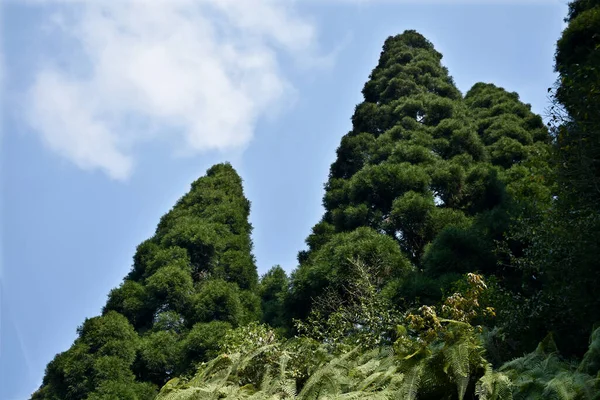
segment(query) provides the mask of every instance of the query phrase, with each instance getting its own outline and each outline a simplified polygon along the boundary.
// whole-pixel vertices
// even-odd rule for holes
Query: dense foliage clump
[[[162,217],[154,236],[138,246],[132,269],[121,285],[111,291],[102,316],[88,319],[78,331],[79,337],[70,349],[60,354],[49,364],[41,388],[33,395],[33,399],[153,399],[157,388],[173,377],[194,370],[197,363],[208,360],[217,354],[219,340],[228,329],[261,319],[261,302],[257,292],[258,278],[252,254],[251,229],[248,219],[250,205],[243,193],[241,179],[230,165],[222,164],[211,167],[205,176],[193,183],[190,192],[180,199],[170,212]]]
[[[244,197],[241,179],[228,163],[209,169],[161,220],[154,236],[138,246],[131,272],[110,294],[102,315],[85,320],[73,345],[49,363],[41,386],[31,399],[61,400],[324,399],[600,399],[600,302],[596,292],[600,285],[599,245],[600,241],[600,1],[576,0],[569,5],[568,25],[557,44],[556,67],[560,77],[551,93],[548,125],[513,93],[489,83],[476,83],[464,96],[459,92],[432,43],[414,30],[386,39],[379,61],[363,89],[364,101],[355,108],[351,131],[343,136],[325,186],[324,214],[306,240],[308,248],[298,254],[299,266],[289,275],[278,265],[258,279],[252,251],[249,201]]]
[[[580,365],[569,363],[561,359],[551,336],[544,339],[533,352],[509,362],[495,370],[486,360],[482,333],[484,328],[471,324],[474,319],[493,310],[478,305],[478,301],[488,288],[480,275],[470,274],[465,279],[465,290],[449,296],[440,308],[425,306],[405,314],[399,319],[406,324],[396,326],[396,341],[387,345],[371,345],[365,342],[352,343],[352,333],[340,342],[328,340],[326,331],[319,332],[325,335],[321,341],[304,336],[284,341],[266,326],[252,325],[232,331],[223,344],[223,354],[211,361],[200,366],[196,375],[188,379],[173,379],[164,386],[157,399],[163,400],[222,399],[426,399],[462,399],[466,398],[493,399],[559,398],[572,399],[595,399],[600,393],[600,380],[595,376],[598,372],[598,341],[600,328],[594,334],[589,349]],[[364,325],[366,329],[375,327],[375,320],[371,326]]]
[[[325,189],[324,204],[326,212],[307,240],[308,250],[299,254],[300,267],[293,274],[287,304],[290,316],[304,317],[310,312],[311,302],[322,289],[343,286],[344,264],[330,249],[347,257],[358,257],[371,266],[373,273],[378,275],[382,290],[395,301],[411,304],[436,302],[460,274],[477,271],[511,280],[511,284],[519,286],[522,277],[511,268],[502,267],[497,245],[509,228],[510,219],[547,206],[552,196],[549,174],[550,135],[540,116],[533,114],[529,106],[520,102],[518,95],[489,84],[477,83],[463,99],[441,61],[442,57],[426,39],[416,32],[409,31],[386,40],[378,65],[373,71],[363,90],[364,102],[357,106],[353,119],[353,130],[343,137]],[[510,244],[510,249],[522,247],[520,242]]]

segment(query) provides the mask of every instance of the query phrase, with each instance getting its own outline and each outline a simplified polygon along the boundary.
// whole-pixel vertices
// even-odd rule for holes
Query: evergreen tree
[[[330,286],[343,286],[345,258],[369,258],[379,265],[380,281],[388,286],[383,291],[396,300],[435,302],[460,274],[478,270],[488,274],[503,274],[498,269],[494,246],[508,228],[511,201],[521,199],[529,203],[550,201],[550,193],[546,180],[549,136],[541,118],[530,111],[530,106],[521,103],[517,95],[491,85],[479,84],[474,86],[464,99],[441,63],[442,56],[429,41],[414,30],[386,39],[378,64],[363,89],[364,101],[358,105],[352,118],[353,128],[342,140],[331,168],[324,198],[325,214],[307,239],[308,250],[299,253],[300,267],[294,272],[287,304],[291,316],[306,317],[312,300]]]
[[[550,125],[555,138],[553,158],[557,186],[555,199],[548,211],[534,220],[517,225],[515,236],[531,242],[520,261],[521,267],[529,274],[537,278],[539,291],[526,299],[524,310],[513,315],[521,315],[520,319],[514,319],[507,324],[514,329],[508,332],[515,337],[528,338],[530,343],[538,339],[548,331],[554,331],[558,346],[569,356],[581,356],[586,350],[586,339],[600,319],[600,302],[596,292],[600,284],[600,268],[597,255],[600,251],[600,136],[598,128],[600,124],[600,2],[592,0],[578,0],[570,3],[567,26],[557,44],[555,69],[560,74],[552,98],[553,102]]]
[[[498,171],[500,180],[506,185],[507,192],[513,200],[524,202],[534,202],[547,205],[551,197],[551,172],[549,163],[551,138],[541,117],[531,111],[531,105],[520,102],[518,93],[510,93],[492,84],[478,83],[471,88],[464,98],[478,133],[484,143],[490,162]]]
[[[555,98],[556,102],[554,112],[555,122],[560,124],[557,128],[557,142],[559,159],[558,170],[562,189],[561,197],[568,197],[571,203],[576,203],[578,207],[597,206],[600,199],[600,135],[598,130],[600,125],[600,56],[600,3],[596,0],[577,0],[569,3],[569,14],[565,21],[569,23],[557,44],[555,68],[560,77],[556,87]]]
[[[444,226],[468,224],[470,215],[457,207],[463,201],[466,193],[460,181],[465,179],[473,164],[485,158],[483,145],[466,118],[466,109],[452,79],[440,62],[442,57],[424,37],[414,31],[407,31],[385,41],[378,65],[363,88],[364,102],[358,105],[352,118],[353,129],[341,139],[336,161],[332,164],[324,198],[325,214],[307,239],[308,250],[299,254],[300,266],[293,276],[289,304],[292,314],[303,317],[308,313],[312,298],[338,277],[343,275],[343,270],[338,272],[340,258],[334,257],[336,244],[344,241],[349,251],[343,257],[379,259],[381,282],[403,277],[420,264],[425,247]],[[352,237],[345,233],[360,228]]]
[[[469,201],[461,205],[473,216],[472,225],[459,227],[451,227],[443,231],[434,241],[423,261],[425,269],[431,277],[439,278],[444,273],[479,271],[500,278],[503,284],[512,288],[521,288],[524,283],[530,284],[531,277],[524,276],[504,253],[520,254],[528,244],[528,240],[506,240],[506,233],[510,230],[512,221],[526,219],[547,209],[550,205],[553,192],[552,172],[548,161],[550,156],[550,135],[540,116],[531,112],[531,105],[520,102],[518,93],[511,93],[492,84],[477,83],[467,93],[464,100],[472,123],[485,148],[486,160],[471,170],[471,180],[467,179],[469,195]]]
[[[213,357],[218,342],[229,329],[261,318],[260,299],[257,294],[258,277],[252,253],[251,226],[248,220],[250,205],[243,192],[241,179],[229,164],[219,164],[209,169],[206,175],[193,183],[190,191],[161,220],[154,236],[138,246],[132,269],[121,285],[111,291],[102,316],[87,320],[78,331],[79,337],[70,349],[58,355],[48,365],[41,388],[33,395],[33,399],[153,399],[156,389],[176,374],[192,370],[195,364]]]
[[[568,24],[557,44],[555,69],[560,75],[555,95],[556,105],[562,109],[561,119],[554,121],[562,124],[555,126],[556,138],[556,161],[558,181],[558,198],[555,209],[546,222],[543,232],[552,233],[538,238],[534,254],[544,272],[544,280],[547,287],[545,295],[552,305],[548,313],[550,323],[548,327],[558,332],[558,343],[570,353],[581,354],[585,351],[585,339],[600,320],[600,301],[596,292],[600,284],[600,266],[597,255],[600,251],[600,35],[600,3],[596,0],[575,0],[569,6]]]
[[[470,182],[470,201],[464,205],[475,218],[470,226],[447,229],[437,237],[424,260],[425,268],[435,276],[445,270],[464,273],[476,270],[505,279],[511,279],[511,286],[521,287],[523,278],[507,257],[498,258],[497,243],[502,242],[514,253],[520,253],[527,244],[522,241],[505,241],[505,234],[510,228],[511,221],[526,218],[549,207],[552,196],[552,173],[548,161],[550,154],[550,136],[540,116],[531,112],[531,106],[520,101],[517,93],[510,93],[492,84],[477,83],[466,93],[465,100],[473,124],[485,147],[487,160],[472,170],[471,176],[477,178]]]
[[[263,321],[273,327],[284,327],[286,322],[284,313],[285,313],[284,303],[288,293],[289,285],[289,279],[286,273],[281,266],[277,265],[270,269],[266,274],[261,277],[259,288],[259,292],[261,299]]]

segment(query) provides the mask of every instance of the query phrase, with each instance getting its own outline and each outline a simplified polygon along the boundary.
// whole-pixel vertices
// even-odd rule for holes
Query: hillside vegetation
[[[41,386],[31,400],[354,399],[600,399],[600,262],[600,0],[575,0],[569,6],[568,24],[557,44],[555,69],[560,76],[550,93],[548,124],[515,94],[489,83],[476,83],[464,96],[456,87],[433,44],[414,30],[386,39],[378,63],[363,88],[364,101],[355,107],[351,131],[343,136],[325,186],[324,215],[307,236],[307,249],[298,253],[298,266],[289,275],[278,265],[259,278],[252,253],[250,204],[243,194],[242,179],[228,163],[212,166],[159,222],[154,236],[138,245],[131,271],[110,294],[101,315],[84,321],[72,346],[49,363]]]

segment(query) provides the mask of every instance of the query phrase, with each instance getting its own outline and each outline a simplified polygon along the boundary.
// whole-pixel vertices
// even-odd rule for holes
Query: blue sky
[[[547,105],[546,90],[555,80],[552,66],[555,43],[565,25],[566,1],[428,1],[326,0],[321,1],[235,0],[117,0],[112,2],[24,0],[1,3],[3,72],[1,173],[0,356],[0,400],[24,399],[40,385],[46,363],[70,346],[83,319],[99,314],[110,289],[118,285],[130,268],[136,245],[151,235],[159,219],[205,170],[216,162],[231,161],[244,180],[245,193],[252,203],[253,238],[259,274],[277,263],[291,271],[312,225],[320,219],[323,187],[340,138],[350,129],[350,118],[386,37],[413,28],[422,33],[445,55],[443,60],[463,94],[477,81],[491,82],[516,92],[541,115]]]

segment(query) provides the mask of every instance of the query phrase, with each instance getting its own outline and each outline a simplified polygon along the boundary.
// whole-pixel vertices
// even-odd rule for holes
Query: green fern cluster
[[[598,349],[600,345],[600,327],[592,335],[589,349],[582,362],[578,365],[564,361],[560,357],[552,336],[548,335],[538,346],[534,352],[506,363],[495,372],[489,364],[484,375],[478,382],[475,393],[481,400],[522,399],[596,400],[600,399],[600,353]]]
[[[534,352],[509,362],[495,370],[485,357],[485,351],[479,330],[470,324],[471,317],[477,316],[478,311],[468,304],[476,302],[478,296],[468,296],[468,292],[463,296],[454,293],[445,304],[459,320],[443,318],[437,315],[434,307],[421,307],[418,314],[408,314],[406,318],[407,326],[398,325],[394,346],[363,346],[333,345],[325,341],[319,342],[305,336],[282,341],[267,326],[254,324],[239,328],[229,333],[222,348],[225,353],[202,365],[192,379],[174,379],[165,384],[156,400],[233,399],[309,400],[326,399],[385,399],[428,400],[477,398],[483,400],[513,400],[523,399],[600,400],[600,328],[593,333],[588,351],[579,365],[566,362],[559,355],[551,335],[541,342]],[[485,287],[483,281],[471,276],[472,287]]]
[[[597,370],[595,376],[581,371],[590,364],[583,362],[578,366],[561,360],[550,335],[531,353],[507,363],[497,370],[484,360],[482,351],[475,344],[462,339],[453,344],[431,343],[427,350],[416,355],[402,357],[391,348],[385,347],[366,351],[358,347],[336,356],[328,354],[305,381],[293,375],[295,352],[310,353],[315,349],[305,344],[296,347],[284,346],[275,360],[265,365],[261,355],[272,352],[274,344],[265,345],[248,353],[224,354],[201,366],[196,376],[189,380],[173,379],[165,385],[156,400],[237,399],[273,400],[362,399],[448,399],[477,398],[483,400],[514,400],[525,399],[600,400],[600,377]],[[258,367],[262,370],[260,379],[252,382],[243,382],[244,370]],[[596,347],[600,332],[599,328],[594,334],[586,359],[597,357]]]
[[[357,347],[339,352],[340,348],[321,343],[315,348],[315,341],[305,338],[296,338],[284,343],[271,343],[246,352],[239,348],[237,353],[224,354],[201,366],[195,377],[190,380],[171,380],[162,390],[156,400],[229,399],[295,399],[299,400],[326,399],[445,399],[464,398],[470,384],[474,384],[485,364],[482,347],[473,335],[461,335],[457,333],[455,341],[444,343],[440,341],[433,342],[415,354],[407,355],[395,352],[392,347],[380,347],[372,349]]]
[[[537,398],[566,400],[585,399],[600,399],[600,376],[598,376],[598,368],[594,371],[588,369],[589,374],[584,371],[589,365],[593,364],[592,360],[598,361],[597,347],[600,334],[600,328],[593,333],[590,347],[582,363],[578,365],[561,360],[551,335],[547,336],[539,345],[535,351],[525,356],[506,363],[499,369],[500,373],[509,378],[512,383],[513,399],[524,399]]]
[[[432,399],[453,398],[464,399],[469,387],[474,385],[478,377],[482,375],[487,363],[484,357],[484,349],[474,329],[465,329],[464,324],[453,321],[444,329],[444,335],[427,343],[421,338],[413,338],[399,331],[399,337],[395,344],[397,351],[397,362],[401,371],[405,373],[411,382],[410,389],[400,398],[413,399]]]
[[[287,351],[282,351],[277,362],[263,366],[262,380],[240,386],[240,374],[260,353],[269,351],[268,345],[250,354],[244,355],[240,353],[229,355],[222,355],[203,366],[194,378],[186,382],[175,379],[166,384],[156,400],[230,399],[295,399],[299,400],[328,399],[396,398],[406,391],[407,382],[395,362],[393,352],[390,348],[386,348],[363,352],[356,348],[337,357],[331,357],[320,365],[299,388],[298,380],[293,377],[290,366],[293,356]]]

